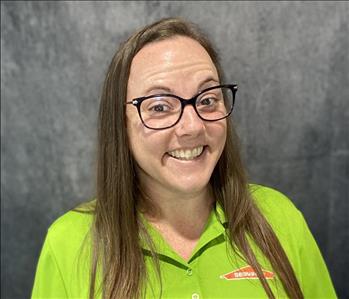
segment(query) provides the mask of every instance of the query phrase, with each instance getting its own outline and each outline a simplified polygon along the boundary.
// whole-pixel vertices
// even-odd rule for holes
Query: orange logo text
[[[251,266],[247,266],[243,267],[233,271],[220,276],[220,278],[228,280],[232,280],[251,279],[258,279],[258,277],[256,273]],[[262,269],[264,277],[267,279],[273,279],[274,277],[274,273],[270,271],[264,270]]]

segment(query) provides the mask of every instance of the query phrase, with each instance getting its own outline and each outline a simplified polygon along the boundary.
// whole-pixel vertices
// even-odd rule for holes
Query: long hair
[[[103,293],[103,298],[141,298],[145,285],[147,272],[140,242],[141,234],[149,246],[161,284],[159,265],[152,243],[137,215],[137,207],[144,198],[140,189],[133,159],[129,147],[126,129],[125,103],[127,94],[127,87],[131,64],[137,52],[147,44],[180,35],[189,37],[201,44],[209,54],[218,71],[220,82],[223,78],[223,74],[216,51],[202,32],[193,24],[178,18],[167,18],[150,25],[132,35],[126,42],[122,44],[110,63],[102,91],[99,114],[98,137],[97,184],[97,195],[92,232],[92,256],[90,290],[90,299],[94,297],[99,291]],[[246,175],[240,155],[237,136],[232,126],[228,124],[227,137],[225,147],[210,179],[214,198],[223,208],[228,223],[227,232],[230,246],[234,252],[240,251],[246,261],[253,267],[269,298],[275,298],[273,293],[265,277],[248,240],[250,236],[270,262],[281,282],[288,296],[292,298],[303,298],[300,287],[289,261],[274,232],[255,204],[249,191]],[[97,278],[101,274],[101,281]]]

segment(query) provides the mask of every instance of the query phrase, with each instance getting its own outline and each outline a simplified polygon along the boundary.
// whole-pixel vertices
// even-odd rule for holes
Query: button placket
[[[200,298],[199,294],[195,293],[193,293],[191,298],[194,299],[200,299]]]
[[[186,271],[187,276],[192,276],[193,272],[191,268],[188,268]]]

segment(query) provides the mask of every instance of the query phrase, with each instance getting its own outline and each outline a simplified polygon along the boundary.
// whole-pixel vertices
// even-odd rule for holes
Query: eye
[[[172,109],[171,108],[169,105],[162,103],[157,103],[148,107],[148,110],[152,112],[158,112],[156,113],[166,112]]]
[[[146,100],[142,103],[142,112],[147,114],[150,115],[154,115],[167,114],[173,112],[180,103],[177,103],[178,101],[169,97],[157,97],[153,98],[150,98]]]
[[[219,100],[218,98],[212,95],[208,96],[204,96],[206,97],[199,99],[198,103],[197,101],[197,106],[206,107],[212,106],[216,104]]]

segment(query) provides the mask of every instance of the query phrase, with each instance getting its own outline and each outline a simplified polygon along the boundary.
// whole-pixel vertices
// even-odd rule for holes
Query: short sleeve
[[[50,245],[49,234],[48,234],[44,243],[39,259],[36,272],[32,294],[31,299],[51,299],[68,298],[67,292],[64,283],[61,273]]]
[[[299,212],[302,224],[302,229],[301,234],[302,242],[300,242],[301,278],[302,289],[304,294],[304,298],[328,299],[337,298],[329,273],[320,251],[315,240],[308,227],[308,226],[301,213]]]

